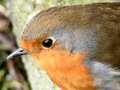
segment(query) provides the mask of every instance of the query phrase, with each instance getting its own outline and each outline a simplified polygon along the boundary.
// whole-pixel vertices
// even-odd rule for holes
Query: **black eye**
[[[53,38],[49,38],[45,40],[42,42],[42,44],[45,48],[49,48],[53,46],[54,42]]]

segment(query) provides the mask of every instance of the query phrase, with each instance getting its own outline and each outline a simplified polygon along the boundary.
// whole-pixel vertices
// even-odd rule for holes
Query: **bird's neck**
[[[97,87],[98,90],[120,90],[120,80],[117,78],[120,77],[120,74],[118,70],[111,67],[110,65],[103,63],[98,62],[94,60],[88,60],[87,64],[86,62],[87,65],[87,67],[88,65],[91,70],[91,73],[94,78],[94,82],[96,87]]]
[[[96,89],[94,85],[94,81],[91,75],[90,76],[90,71],[87,67],[83,65],[84,66],[79,66],[79,67],[77,66],[73,68],[74,67],[62,69],[57,68],[59,69],[53,69],[48,71],[48,73],[51,78],[56,84],[62,88],[62,90],[96,90]]]
[[[61,90],[96,90],[95,86],[94,85],[94,80],[93,78],[90,70],[84,62],[86,61],[86,54],[81,53],[71,54],[68,52],[64,51],[52,50],[54,49],[46,51],[41,51],[39,55],[39,53],[35,55],[33,55],[36,59],[36,61],[40,64],[42,68],[47,71],[50,77],[54,82],[55,83],[63,89]]]

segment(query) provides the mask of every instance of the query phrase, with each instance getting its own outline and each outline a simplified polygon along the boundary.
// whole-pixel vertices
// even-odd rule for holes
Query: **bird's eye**
[[[51,48],[55,42],[55,39],[53,37],[49,37],[49,38],[44,40],[42,43],[43,47],[47,48]]]

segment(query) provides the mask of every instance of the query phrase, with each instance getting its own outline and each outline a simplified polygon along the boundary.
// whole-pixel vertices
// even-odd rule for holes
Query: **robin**
[[[9,59],[15,58],[15,57],[27,54],[30,54],[40,66],[42,68],[47,72],[53,82],[59,86],[62,90],[120,90],[120,85],[118,77],[120,76],[120,71],[119,73],[120,65],[120,3],[99,3],[99,4],[77,5],[72,6],[56,7],[51,8],[47,10],[41,12],[34,16],[31,21],[27,24],[25,29],[21,37],[20,42],[20,48],[11,54],[8,58]]]

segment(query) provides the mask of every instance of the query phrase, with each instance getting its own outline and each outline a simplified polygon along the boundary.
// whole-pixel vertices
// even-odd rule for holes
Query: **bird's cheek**
[[[80,53],[76,54],[70,54],[69,52],[60,50],[41,50],[41,52],[39,53],[33,53],[32,55],[35,59],[37,62],[38,63],[39,63],[42,68],[43,66],[43,68],[48,70],[49,69],[53,69],[60,68],[58,69],[70,68],[76,66],[78,66],[84,62],[86,56],[83,54],[78,54]]]

